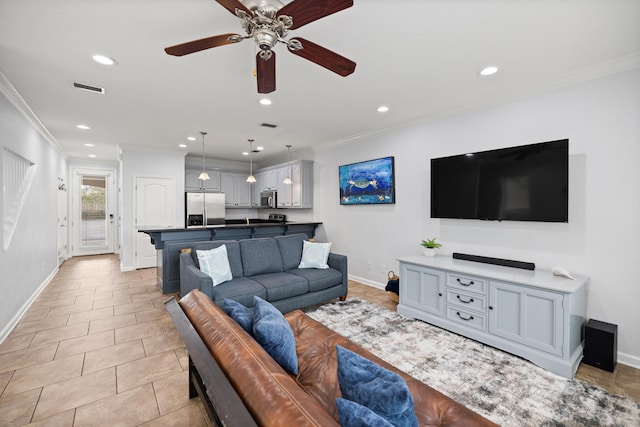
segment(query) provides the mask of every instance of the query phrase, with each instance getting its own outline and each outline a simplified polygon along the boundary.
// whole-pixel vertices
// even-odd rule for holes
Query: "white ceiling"
[[[242,33],[239,19],[212,0],[0,0],[0,69],[71,158],[84,158],[93,153],[99,159],[116,160],[116,146],[155,150],[179,150],[178,143],[188,143],[188,152],[201,155],[200,130],[206,131],[207,157],[247,161],[240,153],[247,150],[250,137],[266,149],[254,158],[257,162],[286,155],[285,144],[292,144],[292,152],[324,144],[335,144],[417,120],[427,120],[542,91],[616,71],[640,66],[640,0],[355,0],[354,6],[290,32],[341,54],[358,63],[354,74],[344,78],[288,52],[284,45],[277,46],[277,87],[270,107],[260,106],[253,73],[256,49],[252,39],[176,58],[165,54],[164,47],[223,33]],[[105,67],[92,61],[91,56],[97,52],[117,59],[117,66]],[[107,92],[102,96],[73,88],[74,82],[103,87]],[[479,77],[478,70],[491,63],[500,66],[499,73],[491,77]],[[381,103],[391,108],[385,115],[375,111]],[[80,122],[92,127],[86,132],[74,127]],[[260,127],[262,123],[277,124],[275,129]],[[196,142],[186,141],[187,136],[197,136]]]

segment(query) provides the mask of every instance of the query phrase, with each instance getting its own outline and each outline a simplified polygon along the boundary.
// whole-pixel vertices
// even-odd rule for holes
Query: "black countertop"
[[[284,226],[307,225],[319,225],[323,222],[310,221],[294,222],[296,221],[274,222],[269,222],[266,220],[258,220],[258,222],[250,222],[255,220],[250,219],[248,225],[245,220],[237,220],[242,223],[235,223],[235,220],[226,220],[234,222],[230,223],[226,223],[222,225],[198,226],[186,228],[148,228],[142,227],[138,228],[139,232],[151,233],[164,232],[178,232],[191,231],[215,229],[235,229],[242,228],[265,227]],[[260,222],[262,221],[266,221],[268,222]]]

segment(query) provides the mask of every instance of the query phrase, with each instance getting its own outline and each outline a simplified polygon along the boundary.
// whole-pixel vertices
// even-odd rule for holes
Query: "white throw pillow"
[[[325,269],[329,268],[327,261],[332,243],[317,243],[306,241],[303,241],[303,249],[301,261],[298,268],[310,268]]]
[[[222,245],[217,248],[209,250],[198,250],[196,251],[201,271],[211,277],[213,282],[213,286],[216,286],[233,278],[231,271],[227,253],[226,245]]]

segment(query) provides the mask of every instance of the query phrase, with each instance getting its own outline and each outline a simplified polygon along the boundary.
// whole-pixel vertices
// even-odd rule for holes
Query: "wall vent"
[[[90,92],[103,94],[105,93],[105,89],[104,88],[87,85],[75,82],[73,84],[75,88],[88,91]]]
[[[271,128],[276,128],[277,126],[278,125],[267,123],[263,123],[259,126]]]

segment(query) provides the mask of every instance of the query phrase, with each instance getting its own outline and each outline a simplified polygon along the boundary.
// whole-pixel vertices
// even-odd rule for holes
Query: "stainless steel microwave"
[[[277,208],[277,192],[275,191],[264,191],[260,193],[260,207],[265,208]]]

